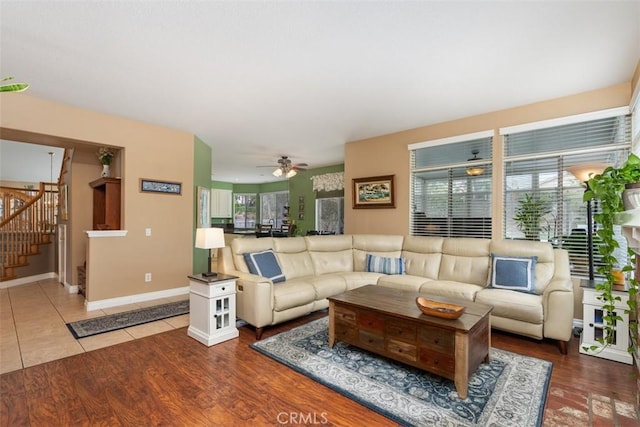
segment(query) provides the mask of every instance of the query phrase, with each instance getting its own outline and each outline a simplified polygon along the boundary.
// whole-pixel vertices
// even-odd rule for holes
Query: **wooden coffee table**
[[[392,289],[374,285],[368,285],[329,298],[329,347],[333,347],[337,339],[366,350],[453,380],[459,397],[463,399],[467,398],[468,379],[481,363],[489,361],[491,343],[490,332],[491,328],[490,321],[491,306],[467,301],[436,297],[424,294]],[[434,300],[466,306],[466,311],[462,316],[453,321],[425,315],[420,311],[415,302],[417,296],[423,296]]]

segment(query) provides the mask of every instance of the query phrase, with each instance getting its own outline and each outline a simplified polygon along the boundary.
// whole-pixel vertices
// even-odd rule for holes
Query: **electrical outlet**
[[[151,228],[146,228],[145,231],[145,236],[147,236],[148,237],[152,235],[152,233]]]
[[[152,274],[150,273],[145,273],[145,282],[151,282],[152,280]]]

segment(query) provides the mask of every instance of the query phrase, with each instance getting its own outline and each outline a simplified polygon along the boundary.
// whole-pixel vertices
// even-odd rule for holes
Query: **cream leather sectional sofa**
[[[568,253],[543,242],[389,235],[335,235],[280,238],[243,238],[232,240],[230,247],[221,248],[218,268],[221,272],[237,276],[237,316],[256,328],[256,337],[260,339],[264,327],[296,318],[328,307],[328,297],[365,285],[371,284],[443,297],[451,297],[493,305],[492,327],[498,329],[538,339],[548,338],[558,340],[563,354],[572,332],[573,308],[573,290],[570,278]],[[535,290],[531,293],[488,287],[491,270],[491,253],[506,256],[537,257],[535,268]],[[252,254],[272,250],[286,280],[274,284],[270,279],[250,273],[244,254]],[[403,258],[405,270],[403,274],[388,274],[366,271],[365,262],[367,254],[379,257]]]

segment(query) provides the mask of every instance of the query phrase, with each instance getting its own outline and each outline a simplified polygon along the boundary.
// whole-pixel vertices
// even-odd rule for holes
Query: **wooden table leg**
[[[454,381],[457,393],[460,399],[466,399],[468,390],[469,350],[468,334],[457,331],[455,335],[455,366]]]
[[[329,301],[329,335],[328,344],[329,348],[333,348],[333,347],[335,343],[335,318],[334,320],[335,312],[335,308],[334,303],[333,301]]]

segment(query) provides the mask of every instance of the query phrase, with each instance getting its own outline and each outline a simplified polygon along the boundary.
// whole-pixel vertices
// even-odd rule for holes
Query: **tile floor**
[[[0,289],[0,374],[28,367],[69,356],[189,325],[189,318],[188,314],[77,340],[73,338],[65,324],[69,322],[180,300],[189,298],[187,294],[180,296],[87,312],[84,306],[84,296],[76,294],[70,294],[54,278],[8,288]]]

